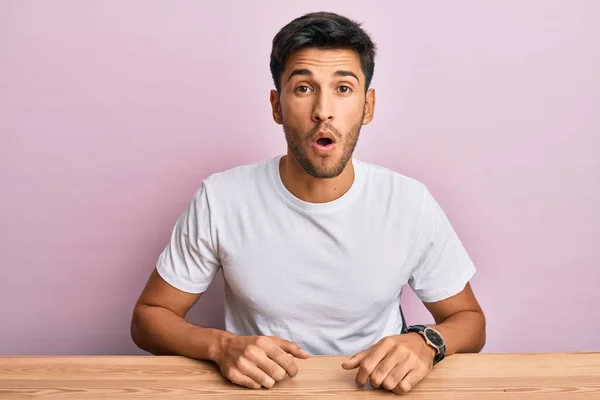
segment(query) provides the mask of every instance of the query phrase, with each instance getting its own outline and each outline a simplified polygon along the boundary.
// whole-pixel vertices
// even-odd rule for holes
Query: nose
[[[314,122],[328,122],[333,121],[333,103],[329,97],[327,92],[321,91],[316,98],[316,102],[314,108],[312,118]]]

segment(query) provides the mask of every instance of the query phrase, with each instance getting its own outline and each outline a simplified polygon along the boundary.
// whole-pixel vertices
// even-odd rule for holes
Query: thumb
[[[366,353],[365,351],[354,354],[350,359],[349,359],[343,362],[342,365],[343,368],[349,370],[354,369],[359,366],[361,362],[364,358]]]
[[[287,352],[298,358],[305,359],[309,358],[310,354],[302,349],[299,345],[295,343],[282,338],[276,337],[275,339],[278,346]]]

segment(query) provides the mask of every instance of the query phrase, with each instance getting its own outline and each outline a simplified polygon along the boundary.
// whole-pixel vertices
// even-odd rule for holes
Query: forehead
[[[333,74],[336,70],[345,70],[353,72],[362,79],[363,75],[361,67],[360,58],[357,52],[349,49],[326,49],[304,48],[293,53],[287,60],[283,76],[285,82],[294,69],[307,69],[311,71],[315,74],[320,74],[328,76]]]

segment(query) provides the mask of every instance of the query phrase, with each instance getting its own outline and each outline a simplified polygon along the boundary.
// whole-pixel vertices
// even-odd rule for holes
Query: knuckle
[[[266,374],[274,379],[278,373],[277,367],[270,365],[265,368],[264,369],[264,370]]]
[[[408,362],[413,363],[413,364],[420,363],[421,360],[420,359],[414,352],[410,352],[407,358]]]
[[[355,381],[356,379],[357,383],[363,379],[364,378],[368,378],[368,376],[362,369],[358,369],[358,370],[355,376]]]
[[[386,379],[382,384],[382,387],[387,390],[391,390],[395,388],[397,384],[396,382],[390,379]]]
[[[236,370],[232,367],[225,367],[222,372],[225,377],[231,380],[233,380],[235,376],[235,372]]]
[[[382,362],[382,370],[384,371],[388,371],[391,373],[398,364],[398,363],[395,358],[389,357],[391,358],[385,358],[387,359]]]
[[[361,360],[360,367],[363,371],[368,372],[372,371],[375,366],[372,360],[368,359],[366,359],[362,361]]]
[[[254,345],[248,345],[245,349],[244,348],[243,355],[249,358],[255,356],[256,356],[258,348]]]
[[[265,336],[258,336],[255,341],[255,344],[260,347],[265,346],[269,343],[270,339]]]
[[[234,366],[234,367],[238,369],[238,370],[242,370],[245,364],[245,359],[242,357],[240,357],[235,361]],[[233,372],[233,368],[231,368],[230,371]]]
[[[396,368],[391,374],[393,379],[396,383],[396,385],[400,383],[403,379],[406,374],[406,370]]]
[[[400,386],[401,390],[405,393],[409,392],[411,390],[412,386],[411,382],[408,381],[404,381],[400,383]]]
[[[393,351],[399,354],[405,353],[404,352],[406,348],[402,345],[397,343],[393,345],[392,350]]]
[[[284,379],[286,374],[283,370],[278,368],[271,376],[277,381],[280,381]]]
[[[296,364],[292,361],[291,360],[288,362],[285,363],[287,364],[283,367],[290,376],[295,376],[298,372],[298,370]]]
[[[234,374],[231,374],[226,376],[230,381],[236,384],[242,384],[242,381],[238,375]]]
[[[294,343],[290,341],[281,337],[274,337],[273,340],[279,343],[284,345],[288,345],[288,346],[293,344]]]
[[[372,386],[377,387],[381,386],[382,382],[382,378],[381,374],[375,373],[371,375],[370,380]]]
[[[407,353],[406,349],[400,346],[396,346],[392,351],[393,356],[399,361],[397,362],[406,362],[408,357],[408,353]]]
[[[244,386],[248,386],[248,382],[244,380],[242,375],[241,374],[236,372],[232,372],[227,378],[232,382],[236,384]]]
[[[295,364],[292,358],[286,355],[285,357],[282,357],[282,359],[280,363],[283,368],[287,370],[294,369],[292,368],[296,365]]]

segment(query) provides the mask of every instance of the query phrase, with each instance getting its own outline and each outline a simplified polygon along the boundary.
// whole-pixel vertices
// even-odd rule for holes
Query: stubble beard
[[[318,124],[306,134],[302,134],[289,125],[284,118],[282,124],[289,150],[307,174],[315,178],[324,179],[329,179],[337,177],[341,174],[352,157],[359,138],[365,113],[365,108],[358,123],[353,126],[344,139],[337,129],[329,122]],[[336,163],[331,167],[326,167],[322,165],[316,164],[310,159],[308,154],[312,145],[311,140],[319,130],[327,130],[332,132],[336,137],[337,146],[343,145],[342,153]],[[320,158],[336,157],[334,156],[321,156]]]

